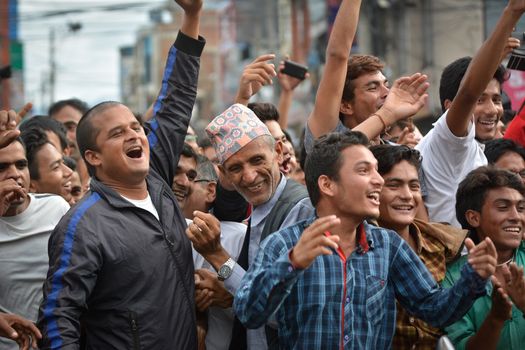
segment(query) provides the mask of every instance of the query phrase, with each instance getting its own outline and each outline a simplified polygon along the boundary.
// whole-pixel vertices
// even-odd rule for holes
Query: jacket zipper
[[[131,330],[132,334],[133,342],[133,350],[140,350],[140,342],[138,329],[136,313],[130,311],[129,316]]]

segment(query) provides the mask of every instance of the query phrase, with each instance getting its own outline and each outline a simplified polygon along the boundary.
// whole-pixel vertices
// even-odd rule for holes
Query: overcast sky
[[[47,85],[49,74],[49,33],[51,28],[55,28],[56,36],[56,49],[55,53],[57,70],[56,76],[55,99],[78,97],[92,104],[105,100],[119,100],[119,47],[133,44],[137,29],[149,23],[148,10],[163,4],[166,0],[19,0],[19,36],[24,43],[25,85],[26,100],[35,102],[35,112],[42,113],[48,105],[49,98],[46,91],[42,102],[42,84]],[[75,33],[68,32],[69,22],[81,22],[82,29]],[[125,10],[109,11],[104,7],[120,4],[130,4]],[[76,10],[80,12],[48,16],[51,12]]]

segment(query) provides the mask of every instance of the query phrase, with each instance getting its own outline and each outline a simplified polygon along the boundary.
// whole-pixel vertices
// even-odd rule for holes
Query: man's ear
[[[206,196],[205,201],[206,203],[211,205],[215,200],[216,198],[216,193],[217,183],[212,181],[211,181],[207,183],[206,190]]]
[[[480,216],[481,216],[480,212],[473,210],[470,209],[465,212],[465,219],[467,220],[468,224],[474,228],[478,228],[480,225]]]
[[[85,153],[85,158],[86,162],[90,164],[91,166],[96,167],[101,165],[101,161],[99,153],[91,150],[86,150]]]
[[[275,142],[275,151],[278,163],[279,163],[280,165],[283,160],[284,149],[283,148],[284,146],[281,140]]]
[[[347,101],[342,101],[340,105],[340,112],[345,115],[353,115],[353,107],[351,103]]]
[[[444,106],[447,111],[451,106],[452,102],[452,101],[448,99],[447,98],[444,102]]]
[[[30,180],[29,188],[29,192],[32,193],[37,193],[38,186],[37,185],[35,182],[35,180]]]
[[[318,179],[317,184],[320,192],[326,195],[331,197],[334,196],[335,192],[334,193],[335,185],[334,187],[335,184],[333,180],[331,179],[326,175],[320,175]]]

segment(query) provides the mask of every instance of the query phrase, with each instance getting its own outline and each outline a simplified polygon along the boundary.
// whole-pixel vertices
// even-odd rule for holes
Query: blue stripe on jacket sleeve
[[[157,138],[156,132],[158,128],[157,114],[162,106],[162,101],[166,98],[168,91],[169,79],[173,71],[175,65],[178,49],[174,46],[172,46],[169,52],[166,66],[163,77],[161,90],[157,99],[154,105],[153,112],[153,118],[150,123],[151,129],[150,133],[148,135],[148,139],[150,147],[151,148],[155,147],[158,141],[158,136]]]
[[[62,250],[59,267],[55,272],[52,278],[51,290],[47,297],[47,302],[43,310],[44,317],[48,319],[47,333],[51,343],[51,349],[59,349],[62,345],[62,338],[61,340],[56,318],[53,313],[57,306],[57,300],[62,288],[62,278],[64,273],[69,266],[74,240],[76,233],[77,225],[86,211],[100,199],[100,195],[98,193],[94,193],[77,208],[73,214],[67,227]]]

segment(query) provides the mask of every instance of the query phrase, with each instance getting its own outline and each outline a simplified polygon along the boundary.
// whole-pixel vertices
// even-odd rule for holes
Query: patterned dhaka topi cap
[[[252,110],[245,106],[240,104],[234,104],[221,114],[213,119],[205,129],[216,151],[219,160],[221,164],[237,152],[243,147],[258,137],[266,135],[271,135],[266,126],[255,114]]]

